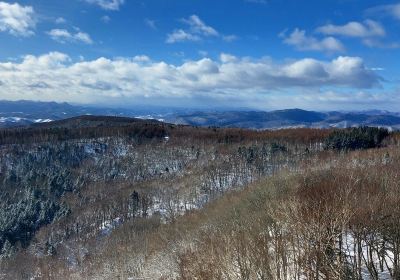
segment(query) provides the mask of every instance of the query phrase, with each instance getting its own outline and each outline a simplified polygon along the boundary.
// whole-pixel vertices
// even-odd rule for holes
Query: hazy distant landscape
[[[238,128],[261,129],[276,129],[301,127],[318,128],[342,128],[362,126],[367,126],[384,127],[390,130],[396,130],[400,128],[400,113],[380,110],[373,110],[356,112],[319,112],[294,109],[279,110],[266,112],[262,111],[239,110],[233,111],[222,110],[200,111],[193,109],[174,109],[151,107],[143,107],[128,109],[105,108],[93,106],[74,106],[67,103],[18,101],[14,102],[0,101],[0,127],[15,127],[49,122],[84,115],[96,115],[129,117],[136,118],[153,119],[169,123],[208,127],[210,126]]]

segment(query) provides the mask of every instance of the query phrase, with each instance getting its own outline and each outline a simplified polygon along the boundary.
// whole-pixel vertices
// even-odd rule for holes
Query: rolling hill
[[[137,107],[129,109],[108,108],[72,105],[67,103],[20,101],[0,101],[0,127],[14,127],[41,124],[85,115],[92,116],[107,116],[128,117],[140,119],[153,119],[169,123],[208,127],[222,127],[260,129],[273,129],[302,127],[315,128],[329,128],[333,127],[340,128],[363,126],[371,126],[384,127],[394,130],[400,129],[400,117],[399,113],[376,110],[357,112],[324,112],[308,111],[300,109],[292,109],[269,111],[236,110],[232,111],[221,110],[217,111],[195,111],[191,109],[164,108],[152,107]]]

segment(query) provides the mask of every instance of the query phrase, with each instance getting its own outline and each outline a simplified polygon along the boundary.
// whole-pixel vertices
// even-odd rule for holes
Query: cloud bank
[[[179,65],[175,65],[160,61],[153,61],[144,55],[130,58],[109,59],[102,57],[95,60],[74,62],[68,55],[56,51],[40,56],[27,55],[20,62],[0,62],[0,97],[8,99],[35,99],[94,103],[112,99],[116,101],[137,100],[143,98],[192,98],[203,97],[212,98],[218,96],[241,96],[245,99],[251,100],[254,95],[273,93],[279,96],[279,91],[293,88],[308,89],[319,89],[323,87],[330,86],[349,88],[371,88],[379,85],[380,77],[373,71],[366,68],[361,58],[355,57],[338,57],[330,61],[323,61],[312,59],[303,59],[280,63],[267,58],[256,59],[235,57],[231,55],[222,54],[220,59],[214,60],[209,58],[187,61]]]

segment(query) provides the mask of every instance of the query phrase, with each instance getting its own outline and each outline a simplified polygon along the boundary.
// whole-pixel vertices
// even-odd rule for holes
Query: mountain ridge
[[[373,126],[386,127],[390,129],[400,129],[400,117],[396,113],[381,115],[375,115],[355,112],[343,113],[334,111],[332,112],[322,112],[310,111],[299,109],[287,109],[267,112],[250,111],[246,112],[205,112],[175,116],[167,121],[180,124],[185,124],[197,126],[208,126],[231,127],[259,129],[270,129],[300,127],[325,128],[342,128],[358,126]]]
[[[72,105],[68,103],[44,102],[22,100],[18,101],[0,101],[0,128],[36,125],[82,116],[109,116],[142,119],[152,119],[169,123],[186,125],[260,129],[274,129],[300,127],[321,128],[341,128],[361,126],[376,126],[396,130],[400,129],[400,113],[381,110],[369,110],[357,112],[345,112],[335,111],[325,112],[311,111],[298,108],[269,111],[251,110],[205,110],[166,108],[141,107],[129,109],[123,108],[105,108],[89,106]]]

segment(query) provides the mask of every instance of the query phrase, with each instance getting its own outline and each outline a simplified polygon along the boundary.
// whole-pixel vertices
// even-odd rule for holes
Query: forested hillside
[[[272,131],[260,131],[237,129],[199,128],[135,119],[85,116],[26,128],[5,129],[0,131],[0,279],[318,279],[361,279],[377,279],[383,275],[397,279],[399,259],[397,222],[400,218],[397,209],[398,146],[399,136],[382,129],[365,128],[344,130],[291,129]]]

